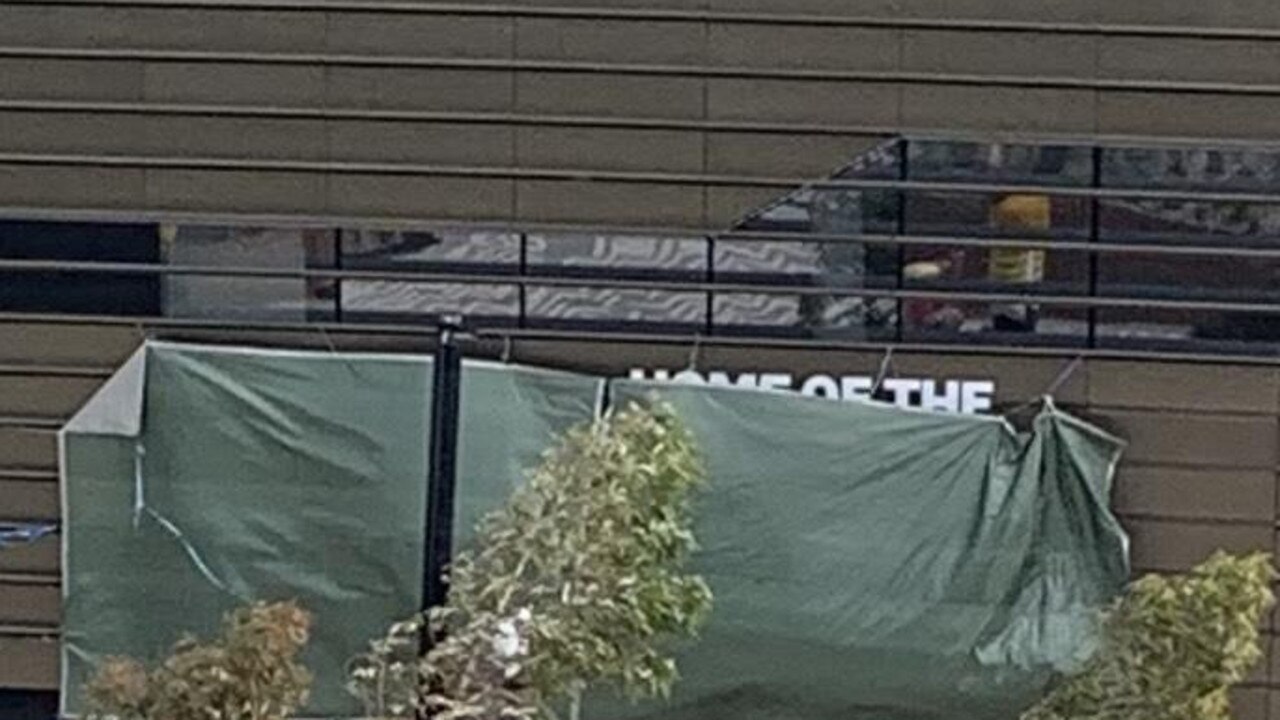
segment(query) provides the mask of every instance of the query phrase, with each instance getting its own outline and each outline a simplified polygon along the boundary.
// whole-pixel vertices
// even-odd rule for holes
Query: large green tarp
[[[1055,672],[1069,668],[1090,652],[1096,614],[1127,578],[1127,541],[1108,508],[1111,476],[1120,451],[1118,441],[1048,406],[1028,434],[1016,435],[1003,419],[910,411],[867,402],[836,402],[771,391],[616,381],[607,394],[615,405],[658,397],[673,404],[696,436],[711,478],[695,510],[701,549],[695,561],[716,594],[716,609],[701,641],[679,649],[684,680],[670,702],[633,705],[592,697],[584,716],[591,720],[631,717],[711,720],[1013,718]],[[317,635],[305,658],[318,677],[308,717],[349,717],[356,709],[342,691],[344,663],[389,624],[420,605],[430,361],[422,357],[223,348],[149,342],[62,432],[64,500],[64,712],[78,712],[82,681],[96,659],[117,652],[156,659],[181,632],[211,633],[220,614],[246,599],[297,598],[317,614]],[[481,514],[500,505],[557,432],[596,415],[606,393],[604,380],[506,365],[467,363],[464,368],[456,529],[464,545]]]
[[[1110,436],[1047,406],[1028,435],[1019,436],[1000,418],[909,411],[872,403],[845,403],[734,388],[672,387],[629,381],[612,385],[616,404],[657,395],[674,406],[695,435],[712,479],[697,511],[698,566],[715,593],[715,611],[702,639],[679,658],[684,678],[670,704],[640,706],[629,714],[670,719],[1014,718],[1056,672],[1069,669],[1090,653],[1098,609],[1116,595],[1128,576],[1127,539],[1109,509],[1110,480],[1122,446]],[[616,713],[604,708],[586,715],[595,719]]]
[[[222,614],[245,600],[297,598],[316,615],[315,634],[305,659],[317,677],[308,716],[342,716],[358,709],[343,688],[346,662],[391,622],[411,615],[420,607],[431,362],[424,357],[255,350],[150,343],[62,433],[64,492],[64,712],[78,712],[83,678],[94,660],[110,653],[157,659],[183,631],[211,634]],[[470,362],[464,367],[458,537],[465,542],[478,514],[502,500],[557,432],[595,415],[601,384],[591,378]]]

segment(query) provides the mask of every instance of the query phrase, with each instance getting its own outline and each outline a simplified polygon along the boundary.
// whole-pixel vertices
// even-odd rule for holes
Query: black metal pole
[[[897,192],[897,201],[895,231],[897,238],[906,235],[908,222],[907,213],[907,194],[900,188]],[[897,177],[900,182],[905,182],[911,179],[909,164],[909,141],[906,137],[899,140]],[[894,334],[898,343],[903,343],[905,339],[906,308],[903,299],[899,298],[896,303],[897,318]],[[901,244],[897,246],[896,288],[901,291],[906,287],[905,278],[906,246]]]
[[[431,426],[429,430],[427,492],[424,542],[423,611],[444,604],[448,590],[445,571],[452,558],[452,545],[456,479],[462,356],[457,340],[462,318],[444,315],[439,322],[438,342],[433,367]],[[432,639],[429,631],[424,631],[420,648],[424,655],[429,649]]]
[[[1100,216],[1101,204],[1097,196],[1093,196],[1089,202],[1089,242],[1097,244],[1100,240],[1101,220]],[[1088,296],[1092,298],[1097,297],[1099,292],[1099,258],[1096,250],[1090,252],[1088,258]],[[1091,187],[1096,189],[1102,187],[1102,182],[1104,155],[1102,146],[1094,146],[1091,151],[1092,168]],[[1098,344],[1098,330],[1099,315],[1097,307],[1091,305],[1087,311],[1087,348],[1096,348]]]

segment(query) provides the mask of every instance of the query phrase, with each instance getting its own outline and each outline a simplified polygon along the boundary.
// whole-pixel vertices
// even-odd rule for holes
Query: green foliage
[[[1258,554],[1239,558],[1220,553],[1186,575],[1173,577],[1148,576],[1136,582],[1107,617],[1101,649],[1084,668],[1023,715],[1023,720],[1225,720],[1229,719],[1228,689],[1243,680],[1262,654],[1258,641],[1258,624],[1274,602],[1271,584],[1275,574],[1268,555]]]
[[[352,688],[375,717],[404,717],[420,707],[441,720],[550,717],[565,700],[575,711],[581,692],[590,685],[610,682],[634,698],[667,694],[677,677],[674,661],[659,650],[660,640],[693,635],[710,611],[711,593],[700,577],[684,573],[685,562],[695,546],[690,514],[691,493],[703,482],[703,472],[690,435],[668,407],[633,407],[567,433],[503,508],[483,521],[476,551],[459,554],[452,569],[448,605],[431,611],[430,626],[441,638],[419,664],[413,658],[422,621],[399,623],[353,667]]]
[[[292,602],[272,604],[259,603],[234,611],[225,618],[222,637],[208,643],[200,643],[190,636],[179,641],[168,659],[150,672],[135,659],[118,657],[105,660],[87,686],[88,720],[284,720],[305,703],[312,678],[296,659],[308,640],[311,617]]]

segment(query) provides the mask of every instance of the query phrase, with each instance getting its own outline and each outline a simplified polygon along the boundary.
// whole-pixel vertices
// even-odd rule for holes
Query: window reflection
[[[1099,240],[1166,245],[1191,244],[1209,246],[1280,247],[1280,204],[1238,201],[1201,201],[1192,196],[1166,199],[1106,199],[1100,202]],[[1253,258],[1248,260],[1215,254],[1175,255],[1153,253],[1120,255],[1099,261],[1098,290],[1101,295],[1257,302],[1273,302],[1280,298],[1280,259]],[[1149,147],[1121,147],[1102,150],[1101,182],[1105,187],[1217,192],[1268,193],[1280,192],[1280,152],[1259,148]],[[1099,336],[1114,342],[1164,346],[1174,342],[1209,349],[1238,350],[1242,343],[1280,342],[1280,324],[1274,317],[1249,313],[1188,313],[1148,309],[1136,311],[1107,311]],[[1160,325],[1167,331],[1153,340],[1150,333],[1116,333],[1113,328],[1126,325],[1115,318]]]
[[[343,321],[378,323],[433,323],[442,315],[463,315],[469,323],[508,326],[518,323],[520,306],[518,286],[511,284],[437,283],[370,281],[343,281],[341,299]]]
[[[529,271],[538,274],[584,276],[597,276],[704,280],[707,270],[707,240],[703,238],[672,238],[609,234],[572,233],[538,234],[527,235],[527,260]]]
[[[520,236],[513,233],[481,231],[357,229],[342,229],[341,233],[342,267],[366,269],[420,270],[434,272],[463,272],[486,273],[515,272],[520,259]]]
[[[163,279],[163,306],[165,315],[184,318],[220,318],[297,321],[330,316],[336,291],[334,281],[304,278],[255,278],[220,275],[170,274]],[[216,268],[248,268],[294,270],[316,267],[334,267],[334,233],[325,229],[190,225],[160,227],[163,260],[171,265]]]
[[[891,298],[874,298],[831,295],[788,295],[736,292],[715,294],[713,306],[713,319],[718,333],[729,335],[757,335],[855,340],[886,340],[896,337],[897,301]]]
[[[702,293],[582,287],[547,287],[534,284],[527,289],[527,322],[530,326],[569,329],[601,329],[610,325],[634,331],[703,332],[706,326],[706,295]]]
[[[520,257],[520,236],[514,233],[479,231],[365,228],[341,230],[341,267],[351,269],[408,272],[502,275],[518,273]],[[432,322],[442,314],[458,314],[472,322],[511,325],[519,321],[519,289],[515,284],[431,283],[408,281],[363,281],[343,280],[340,289],[339,310],[343,320],[351,322]]]

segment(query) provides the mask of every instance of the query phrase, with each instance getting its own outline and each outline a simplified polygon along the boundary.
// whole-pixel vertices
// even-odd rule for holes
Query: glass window
[[[977,237],[1085,238],[1090,231],[1090,203],[1087,198],[1065,197],[1050,193],[910,192],[907,198],[905,225],[908,234]],[[1022,184],[1046,186],[1088,186],[1092,181],[1092,150],[1083,146],[917,141],[908,144],[908,179],[915,181],[949,182],[971,184]]]
[[[1097,311],[1097,340],[1099,347],[1151,350],[1188,350],[1241,354],[1280,353],[1280,313],[1229,313],[1152,307],[1119,309],[1103,308]]]
[[[547,287],[534,284],[527,289],[527,322],[530,326],[569,329],[577,328],[603,330],[614,329],[663,332],[701,332],[706,326],[707,299],[705,293],[582,287]]]
[[[0,271],[0,311],[146,316],[159,314],[161,307],[161,285],[159,276],[135,274]],[[124,263],[155,263],[160,259],[159,229],[154,224],[69,223],[33,221],[0,221],[0,258],[22,260],[53,260]]]
[[[386,323],[433,323],[442,315],[462,315],[468,323],[510,326],[519,322],[520,294],[516,284],[433,283],[345,280],[341,289],[342,319],[347,322]]]
[[[981,344],[985,345],[1074,347],[1086,345],[1089,335],[1087,310],[1056,305],[1011,302],[997,303],[911,300],[904,303],[905,318],[903,339],[912,342]]]
[[[1098,261],[1098,293],[1104,296],[1263,302],[1280,300],[1280,258],[1245,258],[1212,252],[1214,246],[1280,249],[1280,203],[1201,201],[1192,196],[1166,199],[1108,198],[1099,203],[1099,237],[1102,241],[1136,244],[1205,246],[1207,252],[1194,254],[1120,253],[1101,255]],[[1182,147],[1122,147],[1104,149],[1101,177],[1105,187],[1213,192],[1280,193],[1280,153],[1269,149]],[[1099,343],[1132,347],[1194,347],[1198,349],[1246,352],[1249,345],[1280,340],[1280,323],[1268,315],[1143,309],[1099,311]]]
[[[517,271],[520,261],[520,236],[514,233],[482,231],[421,230],[342,229],[341,233],[342,267],[357,269],[419,270],[433,272],[511,273]]]
[[[713,317],[715,333],[729,335],[764,335],[855,340],[884,340],[896,337],[897,301],[893,299],[828,295],[797,295],[754,293],[717,293],[714,298]]]
[[[239,277],[223,275],[171,274],[163,280],[164,313],[170,317],[294,321],[333,318],[337,290],[333,280],[298,277],[283,278]],[[169,225],[162,228],[163,260],[170,265],[207,268],[244,268],[298,270],[309,268],[333,268],[335,260],[335,234],[330,230],[311,228],[198,225]]]
[[[520,235],[513,233],[484,231],[345,229],[341,231],[341,266],[348,269],[435,273],[514,275],[520,268]],[[410,281],[379,281],[343,280],[340,289],[342,319],[349,322],[431,323],[442,314],[461,314],[468,322],[513,325],[519,321],[520,293],[516,284],[430,283]]]
[[[682,279],[700,282],[705,279],[707,268],[707,240],[702,238],[671,238],[608,234],[531,234],[526,237],[528,270],[535,274],[556,275]]]

